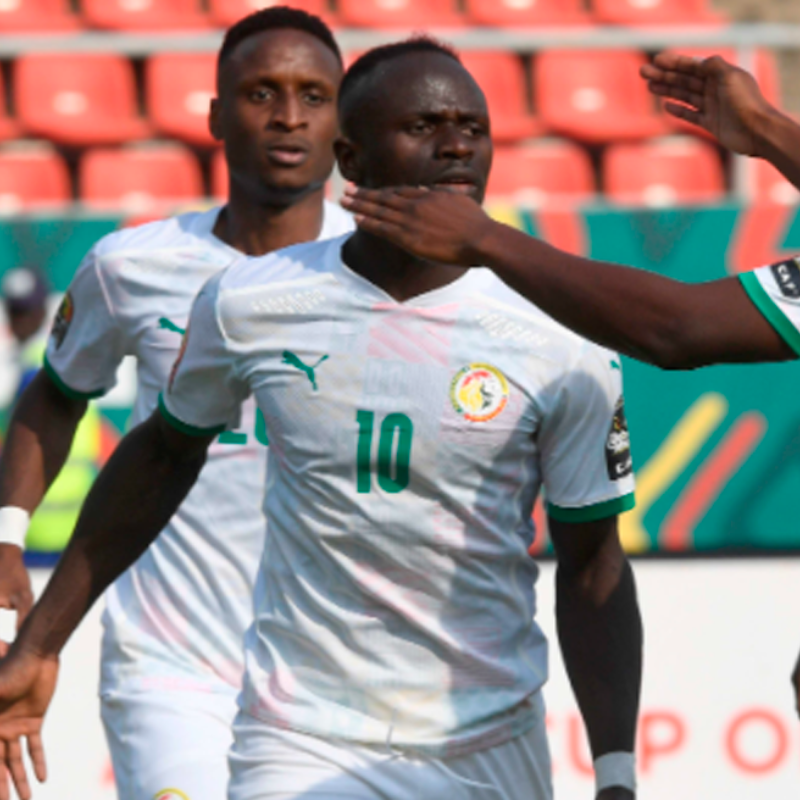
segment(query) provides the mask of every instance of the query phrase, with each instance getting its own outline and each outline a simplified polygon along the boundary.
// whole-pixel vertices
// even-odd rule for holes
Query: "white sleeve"
[[[230,352],[217,318],[217,276],[209,281],[195,299],[179,355],[172,369],[167,387],[159,398],[159,407],[166,420],[175,428],[190,435],[209,436],[238,427],[242,403],[250,393],[246,384],[237,377],[234,353]]]
[[[616,353],[587,344],[577,363],[563,375],[550,398],[550,403],[539,431],[538,440],[548,513],[557,520],[568,522],[587,522],[615,515],[634,507],[634,481],[628,428],[625,416],[622,389],[621,363]]]
[[[800,355],[800,259],[789,259],[740,275],[740,280],[746,292],[758,309],[797,355]]]
[[[126,339],[105,291],[99,269],[96,253],[93,248],[84,259],[62,301],[52,327],[45,354],[44,369],[65,394],[76,399],[89,399],[103,395],[115,385],[118,366],[126,354]]]

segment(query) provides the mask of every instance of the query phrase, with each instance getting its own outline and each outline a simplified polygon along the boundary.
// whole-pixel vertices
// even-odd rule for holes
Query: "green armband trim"
[[[160,412],[169,425],[180,432],[190,436],[201,437],[211,437],[219,434],[226,430],[226,425],[221,425],[208,428],[203,428],[190,425],[180,420],[170,413],[165,404],[163,398],[163,394],[160,393],[158,399],[158,407]]]
[[[738,277],[745,291],[756,307],[781,337],[792,349],[800,357],[800,333],[789,319],[766,291],[755,274],[751,272],[742,274]]]
[[[595,521],[617,515],[634,508],[635,504],[635,494],[631,493],[596,504],[573,508],[566,508],[547,503],[547,513],[559,522],[575,523]]]
[[[70,399],[87,401],[101,397],[107,392],[104,388],[93,392],[81,392],[73,389],[64,382],[49,362],[45,355],[43,363],[43,368],[47,375],[62,393]]]

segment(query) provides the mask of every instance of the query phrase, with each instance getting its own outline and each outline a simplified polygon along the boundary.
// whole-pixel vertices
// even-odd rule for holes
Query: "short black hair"
[[[338,105],[341,123],[344,131],[352,109],[353,99],[360,88],[364,86],[379,66],[397,58],[413,53],[433,53],[443,55],[461,64],[461,60],[454,48],[427,35],[417,35],[405,40],[373,48],[365,53],[354,62],[346,72],[339,90]]]
[[[343,65],[343,59],[338,45],[329,27],[318,17],[299,9],[283,6],[273,6],[255,12],[241,19],[228,29],[218,54],[217,64],[218,70],[241,42],[252,36],[268,30],[290,29],[305,32],[316,38],[332,51],[340,65]]]

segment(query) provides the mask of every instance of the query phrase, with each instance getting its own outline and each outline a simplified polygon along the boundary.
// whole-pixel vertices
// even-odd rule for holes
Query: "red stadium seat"
[[[15,138],[19,135],[19,128],[15,121],[9,118],[7,109],[4,83],[0,75],[0,141]]]
[[[640,53],[626,51],[551,51],[542,53],[535,61],[534,70],[535,95],[541,120],[548,129],[589,142],[602,143],[617,140],[635,140],[651,137],[664,132],[665,124],[655,110],[655,104],[638,72],[645,59]]]
[[[157,206],[173,206],[195,201],[204,195],[202,176],[199,165],[194,155],[182,145],[166,144],[94,149],[86,152],[80,162],[78,180],[81,200],[94,206],[119,207],[138,212]]]
[[[582,0],[467,0],[467,18],[470,24],[492,26],[565,26],[590,24],[590,17],[585,13]]]
[[[721,200],[725,193],[723,169],[716,149],[702,141],[688,137],[668,137],[663,139],[643,143],[614,145],[609,147],[604,155],[603,168],[605,193],[609,199],[619,202],[656,207],[670,206],[682,203],[712,202]]]
[[[574,143],[562,140],[544,139],[527,145],[499,147],[495,148],[493,164],[486,195],[491,199],[501,199],[536,207],[554,199],[574,201],[583,201],[591,199],[595,193],[594,176],[591,161],[586,151]]]
[[[65,161],[48,144],[26,143],[18,145],[11,145],[0,149],[0,213],[9,213],[34,207],[65,204],[71,202],[71,188],[68,170]]]
[[[208,130],[209,102],[215,95],[216,55],[212,53],[157,54],[148,60],[145,72],[145,89],[149,114],[154,127],[161,133],[180,139],[197,146],[211,146],[216,143]]]
[[[210,0],[209,7],[213,22],[222,27],[229,27],[243,17],[261,9],[279,5],[285,5],[304,10],[317,16],[321,16],[330,22],[332,15],[327,0]]]
[[[433,27],[459,27],[465,24],[465,18],[457,12],[455,0],[339,0],[338,5],[339,13],[343,24],[359,27],[388,28],[398,27],[416,30]]]
[[[68,145],[88,145],[113,144],[144,137],[149,131],[147,124],[137,116],[136,88],[133,67],[127,59],[111,54],[71,54],[43,53],[20,56],[14,66],[14,85],[18,120],[27,132]]]
[[[747,193],[749,198],[759,203],[767,203],[779,205],[800,205],[800,191],[767,161],[760,159],[748,159],[744,162],[746,170],[745,177],[747,184]]]
[[[493,138],[497,141],[512,141],[536,135],[540,130],[540,126],[529,110],[528,104],[524,69],[521,61],[515,54],[508,52],[467,51],[461,54],[462,61],[466,69],[471,73],[486,95],[489,108]]]
[[[224,151],[219,149],[214,152],[211,161],[211,173],[210,177],[211,187],[211,196],[217,200],[226,201],[229,193],[228,178],[228,169]]]
[[[593,0],[594,15],[597,21],[603,24],[610,24],[644,26],[657,25],[709,25],[722,24],[728,20],[724,15],[711,9],[708,0]]]
[[[0,3],[0,31],[5,33],[25,31],[38,32],[64,32],[74,30],[80,26],[80,20],[76,15],[70,12],[70,5],[68,0],[6,0]]]
[[[198,0],[82,0],[81,6],[83,18],[88,25],[98,28],[120,30],[193,30],[209,27],[210,22],[207,16],[201,12]]]

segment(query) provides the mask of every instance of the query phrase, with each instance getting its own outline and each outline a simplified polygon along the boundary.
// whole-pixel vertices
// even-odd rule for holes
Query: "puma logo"
[[[610,363],[611,368],[614,369],[621,371],[621,367],[619,363],[615,360],[611,360]]]
[[[185,329],[181,328],[174,323],[166,317],[161,317],[158,321],[158,325],[159,329],[163,329],[167,330],[172,331],[181,335],[185,335]]]
[[[308,378],[312,386],[314,391],[318,390],[315,374],[315,371],[321,363],[328,359],[328,355],[322,356],[313,366],[309,366],[302,362],[300,358],[290,351],[283,351],[282,363],[288,364],[296,368],[305,374]]]

